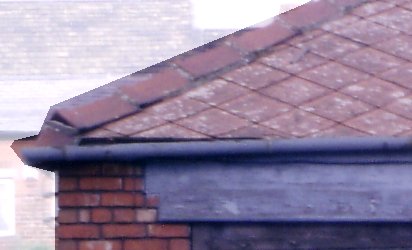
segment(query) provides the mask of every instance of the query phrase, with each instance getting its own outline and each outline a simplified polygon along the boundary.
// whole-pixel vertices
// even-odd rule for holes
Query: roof
[[[412,76],[412,0],[406,0],[317,0],[309,3],[276,17],[264,27],[245,29],[113,82],[93,91],[52,107],[40,133],[34,141],[37,146],[60,146],[90,142],[98,143],[107,140],[151,140],[206,139],[213,140],[231,138],[285,138],[359,136],[412,136],[412,84],[409,80]]]

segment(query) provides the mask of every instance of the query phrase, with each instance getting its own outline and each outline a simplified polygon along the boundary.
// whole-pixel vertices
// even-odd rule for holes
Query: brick
[[[113,221],[118,223],[127,222],[132,222],[136,221],[136,210],[134,209],[116,209],[114,210],[113,211]]]
[[[145,105],[153,102],[157,100],[162,99],[167,96],[181,89],[189,83],[188,79],[181,74],[176,70],[169,67],[165,67],[161,68],[153,68],[152,72],[148,73],[146,78],[138,82],[126,85],[120,86],[120,91],[126,95],[127,95],[130,100],[139,105]]]
[[[106,206],[134,206],[135,204],[135,198],[133,194],[131,193],[104,193],[102,194],[101,195],[101,205]]]
[[[160,203],[160,200],[158,196],[150,195],[151,196],[147,196],[146,199],[145,205],[148,207],[152,208],[154,207],[158,207]]]
[[[139,193],[138,193],[134,195],[134,205],[137,207],[141,207],[145,205],[145,196],[143,194]]]
[[[157,239],[143,239],[139,240],[126,240],[124,244],[124,250],[168,250],[168,244],[167,240]]]
[[[65,223],[76,223],[78,220],[78,216],[77,209],[60,209],[58,213],[58,216],[57,220],[60,224]]]
[[[81,241],[79,244],[79,250],[121,250],[122,248],[122,246],[120,241],[113,241],[99,240],[97,241]]]
[[[170,247],[169,250],[189,250],[191,249],[190,242],[189,240],[183,239],[174,239],[169,241],[171,242],[169,243]]]
[[[91,177],[87,178],[81,178],[79,183],[80,189],[85,190],[104,190],[102,191],[109,190],[118,190],[122,189],[122,179],[120,178],[112,178],[106,177],[102,178],[98,177]]]
[[[112,219],[112,214],[111,210],[103,208],[96,208],[91,210],[91,221],[95,223],[101,223],[110,222]]]
[[[104,163],[106,164],[102,165],[102,176],[112,176],[121,177],[134,175],[134,167],[126,165],[115,163]]]
[[[200,47],[200,49],[194,50],[190,52],[192,53],[187,53],[183,56],[178,57],[174,59],[174,63],[175,63],[190,74],[195,78],[198,78],[202,76],[206,76],[228,66],[232,65],[236,63],[240,63],[241,59],[240,53],[228,46],[224,44],[208,44],[208,46]]]
[[[167,224],[152,224],[148,226],[148,230],[149,236],[156,237],[164,238],[173,237],[189,237],[190,233],[190,227],[187,225]]]
[[[78,216],[79,216],[78,221],[84,223],[90,222],[90,216],[91,218],[90,211],[89,209],[81,209],[77,212],[79,213]]]
[[[123,189],[126,191],[140,191],[144,190],[144,183],[142,178],[125,178],[124,181],[124,185]]]
[[[145,230],[145,226],[141,224],[111,224],[109,225],[103,225],[102,229],[103,237],[108,238],[135,238],[144,237],[146,233]]]
[[[65,178],[71,177],[74,176],[78,177],[79,176],[96,176],[101,175],[101,166],[96,165],[92,165],[86,164],[88,165],[82,165],[82,167],[80,168],[63,168],[59,170],[59,181]]]
[[[61,191],[75,191],[78,187],[78,180],[77,178],[73,178],[63,177],[64,178],[60,178],[58,182],[58,190]]]
[[[82,206],[86,207],[93,206],[98,206],[100,201],[100,197],[98,194],[82,193],[59,193],[58,196],[58,203],[60,207],[70,207],[77,206],[82,207]]]
[[[59,250],[77,250],[77,244],[78,242],[74,240],[58,240],[56,243],[56,249]]]
[[[138,209],[136,214],[137,216],[136,218],[138,222],[155,222],[157,218],[157,211],[154,209]]]
[[[95,225],[59,225],[59,227],[57,227],[57,238],[64,239],[91,239],[98,238],[99,236],[99,228]]]

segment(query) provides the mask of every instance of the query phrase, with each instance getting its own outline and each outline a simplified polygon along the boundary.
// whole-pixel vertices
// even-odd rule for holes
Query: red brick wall
[[[58,219],[58,225],[56,231],[56,249],[61,250],[104,250],[190,250],[190,226],[180,224],[161,224],[157,222],[157,207],[158,201],[156,197],[147,196],[144,191],[144,169],[139,167],[120,165],[106,165],[95,166],[76,166],[58,172],[59,179],[58,202],[59,206]]]

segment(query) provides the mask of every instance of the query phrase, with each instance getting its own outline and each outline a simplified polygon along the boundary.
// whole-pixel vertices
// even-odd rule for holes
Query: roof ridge
[[[308,3],[273,18],[272,22],[263,27],[255,28],[249,27],[189,51],[140,71],[114,81],[110,85],[117,84],[115,89],[92,101],[71,107],[66,107],[62,104],[52,108],[48,116],[40,134],[47,134],[49,130],[61,134],[64,138],[92,130],[108,123],[139,112],[150,105],[181,94],[185,91],[203,84],[207,81],[215,79],[223,73],[252,62],[261,55],[270,51],[273,47],[307,31],[315,28],[326,22],[340,17],[352,9],[371,0],[313,0]],[[69,140],[62,140],[66,144]],[[76,100],[76,96],[72,101]]]

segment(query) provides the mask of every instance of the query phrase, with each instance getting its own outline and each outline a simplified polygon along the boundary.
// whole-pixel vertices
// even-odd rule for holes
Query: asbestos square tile
[[[352,127],[361,131],[363,131],[373,135],[388,136],[392,136],[398,134],[407,130],[411,129],[412,125],[411,121],[401,117],[395,114],[379,109],[365,114],[358,117],[349,121],[345,122],[345,125]]]
[[[278,114],[289,111],[291,108],[291,106],[272,99],[256,93],[254,93],[238,98],[222,105],[221,108],[229,112],[253,122],[259,122],[270,118]]]
[[[375,45],[374,46],[387,53],[404,59],[411,60],[412,60],[412,36],[402,35],[398,35],[392,39],[385,41],[382,42]]]
[[[178,96],[178,97],[168,100],[163,101],[160,103],[146,109],[148,113],[150,113],[154,115],[168,121],[172,121],[186,117],[206,109],[211,106],[204,103],[190,98],[186,96]]]
[[[170,138],[193,139],[208,138],[208,136],[202,134],[188,129],[172,123],[167,123],[169,124],[162,125],[158,127],[139,133],[131,135],[131,137],[157,138]]]
[[[305,102],[316,98],[321,96],[325,94],[329,91],[325,88],[315,84],[303,79],[297,77],[293,77],[288,79],[277,84],[274,84],[264,89],[260,90],[260,92],[271,97],[275,98],[288,104],[297,106]]]
[[[333,62],[328,63],[302,73],[298,76],[332,89],[338,89],[344,86],[352,84],[371,77],[369,75],[346,66],[339,63]]]
[[[359,83],[348,86],[342,89],[341,92],[358,99],[362,101],[376,106],[381,107],[396,99],[403,97],[409,92],[405,89],[396,85],[377,78],[370,78],[366,80]]]
[[[204,111],[193,116],[180,120],[176,122],[177,124],[200,133],[211,136],[215,136],[229,132],[240,128],[248,125],[249,124],[247,120],[238,117],[222,110],[213,108]]]
[[[261,125],[253,124],[254,125],[247,126],[230,132],[225,134],[219,135],[219,137],[230,138],[272,138],[270,139],[277,138],[284,138],[279,131],[276,131]]]
[[[371,17],[369,18],[370,20],[394,29],[404,32],[409,35],[412,35],[412,14],[410,10],[408,10],[401,8],[392,8],[392,9]]]
[[[370,136],[370,134],[343,125],[339,124],[337,125],[332,127],[318,132],[310,135],[310,137],[324,137],[328,138],[335,137],[359,137]]]
[[[220,80],[215,80],[211,82],[203,84],[196,88],[187,92],[184,96],[198,100],[207,103],[211,105],[218,105],[224,102],[228,101],[237,97],[245,94],[251,91],[234,83],[218,79]]]
[[[412,89],[412,63],[408,63],[399,67],[394,68],[380,74],[381,77],[386,80],[394,82],[400,85],[409,89]]]
[[[349,39],[366,44],[370,45],[378,43],[392,38],[400,34],[400,31],[385,27],[385,26],[369,21],[364,20],[359,22],[358,22],[348,26],[335,32],[336,33]]]
[[[391,2],[375,1],[373,2],[361,5],[362,6],[356,8],[351,12],[354,14],[363,17],[374,15],[389,9],[395,7],[395,3]]]
[[[341,57],[349,53],[358,50],[364,46],[354,41],[337,36],[333,34],[327,34],[322,36],[321,36],[314,39],[298,45],[296,45],[302,49],[305,49],[324,57],[333,59]]]
[[[261,124],[263,125],[281,132],[284,135],[288,137],[304,137],[310,134],[316,133],[322,130],[330,127],[335,124],[331,121],[326,119],[302,110],[295,109],[291,111],[264,122]]]
[[[166,122],[160,117],[154,116],[152,114],[143,111],[138,113],[134,115],[128,116],[117,121],[111,123],[103,127],[106,129],[120,134],[129,135],[158,126]]]
[[[333,93],[323,97],[306,104],[302,105],[300,108],[306,111],[311,112],[334,121],[341,122],[349,119],[367,111],[371,109],[371,106],[353,98],[339,93]]]
[[[272,83],[275,83],[288,77],[290,75],[282,71],[271,68],[272,67],[265,66],[259,63],[252,63],[252,64],[245,66],[230,72],[224,75],[223,78],[229,81],[231,81],[248,88],[255,90],[266,86]]]
[[[404,61],[400,59],[385,53],[376,50],[371,48],[366,48],[357,51],[348,55],[343,58],[338,60],[348,65],[367,73],[374,74],[393,68],[397,67],[404,63]]]
[[[290,46],[276,51],[268,56],[265,56],[259,61],[265,64],[284,71],[295,74],[307,69],[314,67],[323,63],[327,60],[326,59],[311,53],[309,49],[305,48],[298,48]]]
[[[409,95],[409,96],[397,99],[392,103],[386,107],[384,109],[402,116],[407,118],[412,119],[412,95]],[[412,124],[412,121],[410,121],[411,122]]]
[[[320,27],[324,30],[331,32],[333,32],[345,27],[351,24],[358,22],[361,19],[357,16],[355,16],[348,14],[336,20],[330,21],[331,22],[326,22]]]

